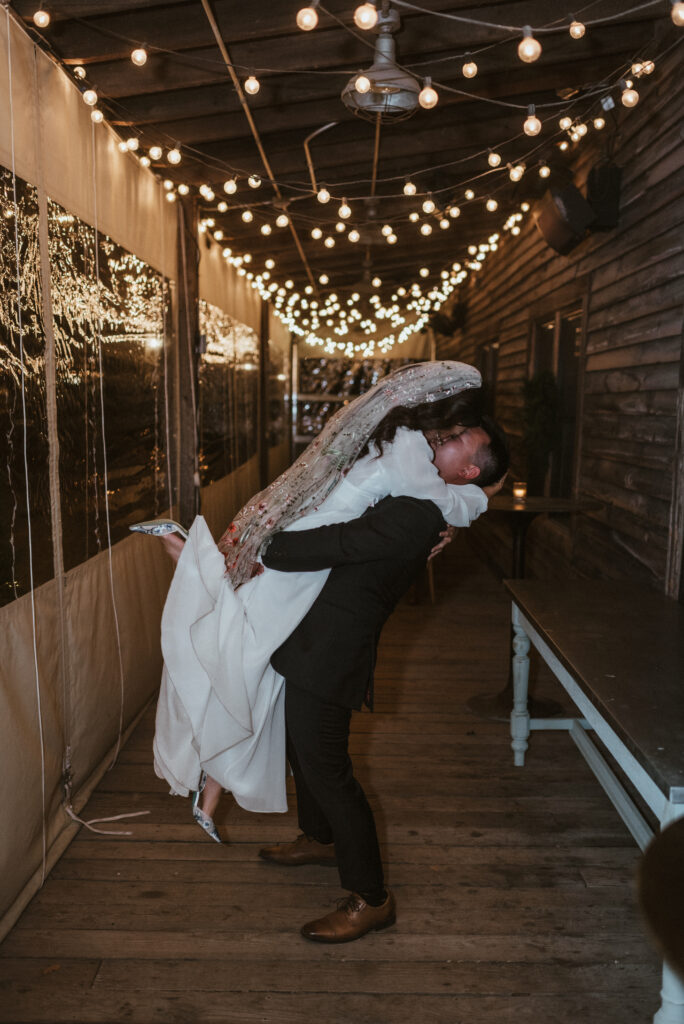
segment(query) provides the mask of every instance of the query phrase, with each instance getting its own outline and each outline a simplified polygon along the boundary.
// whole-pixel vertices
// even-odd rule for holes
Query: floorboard
[[[151,769],[152,711],[148,713],[86,806],[85,818],[142,810],[150,812],[125,824],[131,837],[97,836],[82,829],[0,948],[0,1024],[154,1024],[258,1024],[296,1024],[313,1019],[332,1024],[533,1024],[549,1020],[564,1024],[644,1024],[659,1003],[660,966],[644,932],[635,903],[634,880],[639,851],[567,735],[532,734],[526,768],[513,768],[507,724],[480,720],[467,709],[469,696],[500,690],[507,674],[509,605],[501,585],[459,539],[435,566],[437,604],[405,602],[397,609],[383,636],[376,677],[376,713],[355,715],[351,747],[357,771],[376,813],[388,878],[398,900],[397,926],[341,947],[319,946],[299,938],[299,925],[333,905],[340,892],[335,869],[315,866],[290,870],[258,861],[259,846],[296,835],[296,815],[249,815],[224,796],[216,819],[226,845],[212,844],[190,820],[187,801],[171,797]],[[563,699],[544,666],[535,665],[537,694]]]

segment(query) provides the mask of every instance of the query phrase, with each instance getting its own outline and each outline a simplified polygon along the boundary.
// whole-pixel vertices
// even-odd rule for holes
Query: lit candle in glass
[[[527,493],[527,487],[526,482],[522,481],[517,481],[513,483],[513,487],[512,492],[515,499],[521,500],[525,500]]]

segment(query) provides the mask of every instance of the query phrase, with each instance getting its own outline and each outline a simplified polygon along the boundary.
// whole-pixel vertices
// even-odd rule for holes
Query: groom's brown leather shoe
[[[334,844],[323,844],[301,833],[293,842],[261,848],[258,856],[267,861],[287,866],[298,866],[308,864],[320,864],[333,866],[337,864]]]
[[[378,907],[367,904],[359,894],[353,893],[338,901],[338,909],[322,918],[305,924],[301,929],[301,934],[306,938],[314,941],[326,943],[341,943],[355,940],[373,930],[378,930],[394,925],[396,918],[396,909],[393,895],[388,889],[386,901]]]

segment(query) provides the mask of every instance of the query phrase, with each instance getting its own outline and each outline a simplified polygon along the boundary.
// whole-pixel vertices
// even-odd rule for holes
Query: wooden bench
[[[645,803],[661,829],[684,814],[684,607],[671,599],[641,586],[615,581],[556,581],[510,580],[505,584],[512,597],[514,706],[510,720],[515,765],[523,766],[531,730],[567,730],[642,850],[653,839],[654,831],[614,771],[615,763]],[[578,715],[562,719],[531,719],[526,706],[531,642],[569,695]],[[684,1024],[684,982],[664,963],[661,1007],[654,1016],[655,1024]],[[590,736],[591,732],[602,742],[601,750]]]

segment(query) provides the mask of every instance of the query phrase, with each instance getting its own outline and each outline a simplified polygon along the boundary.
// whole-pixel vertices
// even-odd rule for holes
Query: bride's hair
[[[392,442],[399,427],[422,431],[438,429],[447,429],[456,425],[471,427],[479,425],[482,417],[482,388],[469,388],[456,395],[433,402],[425,402],[415,406],[399,406],[389,411],[373,431],[360,455],[368,454],[373,443],[382,454],[385,445]]]

